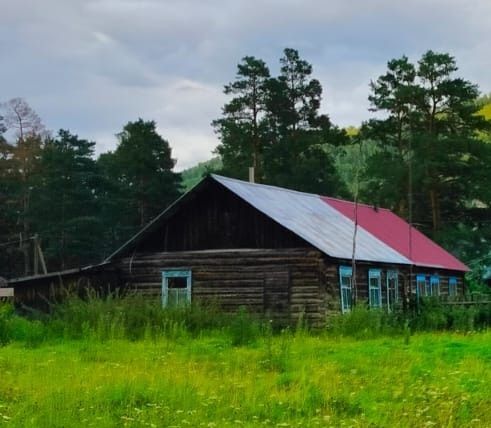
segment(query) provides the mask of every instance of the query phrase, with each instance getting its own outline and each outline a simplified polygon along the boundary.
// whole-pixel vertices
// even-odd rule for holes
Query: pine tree
[[[363,137],[377,142],[379,149],[368,161],[366,177],[370,182],[366,196],[370,201],[384,204],[407,216],[408,208],[407,200],[409,181],[408,174],[411,166],[415,220],[435,236],[443,227],[443,223],[455,221],[474,199],[482,200],[488,193],[476,177],[483,177],[489,163],[489,149],[479,138],[480,132],[489,129],[489,123],[478,113],[479,107],[476,101],[479,94],[477,86],[453,75],[457,70],[455,59],[449,55],[427,51],[415,66],[405,57],[390,61],[387,72],[370,85],[372,92],[369,98],[373,111],[384,112],[387,116],[382,119],[372,119],[361,128]]]
[[[223,117],[211,123],[220,137],[221,143],[216,150],[223,160],[223,171],[229,175],[244,178],[248,177],[248,167],[254,167],[255,181],[261,181],[263,177],[263,161],[262,157],[265,143],[264,136],[264,121],[266,97],[266,84],[270,75],[269,70],[264,61],[251,56],[245,56],[238,65],[236,79],[224,87],[225,95],[234,95],[233,99],[223,107]]]

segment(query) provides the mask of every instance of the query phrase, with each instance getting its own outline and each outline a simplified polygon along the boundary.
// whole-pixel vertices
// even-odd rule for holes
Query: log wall
[[[144,253],[139,253],[121,260],[118,265],[121,279],[129,287],[154,299],[160,299],[162,290],[162,271],[171,268],[189,269],[192,273],[192,301],[209,302],[217,303],[224,311],[235,311],[242,305],[252,312],[264,315],[282,323],[293,323],[302,317],[312,324],[322,323],[324,312],[322,267],[324,267],[322,254],[318,250],[299,248],[294,249],[260,250],[236,250]]]
[[[356,290],[354,297],[357,305],[369,305],[369,292],[368,281],[370,269],[381,269],[382,306],[387,308],[387,295],[386,291],[387,272],[390,270],[398,272],[398,306],[401,307],[416,297],[416,276],[423,273],[425,276],[438,275],[440,279],[440,297],[443,301],[449,299],[448,285],[450,277],[455,277],[457,281],[457,298],[462,299],[465,293],[465,289],[463,272],[445,270],[414,266],[412,272],[408,266],[369,262],[357,262],[356,267]],[[340,292],[339,266],[344,266],[351,267],[351,260],[342,260],[326,258],[324,271],[326,288],[324,300],[325,300],[326,314],[339,313],[341,307]]]

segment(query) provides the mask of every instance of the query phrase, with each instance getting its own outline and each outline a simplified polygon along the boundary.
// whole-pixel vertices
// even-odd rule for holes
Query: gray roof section
[[[267,185],[255,184],[219,176],[212,174],[213,178],[260,211],[331,257],[346,259],[352,259],[352,252],[354,228],[354,222],[322,200],[318,195],[299,192]],[[358,225],[356,244],[356,260],[374,261],[398,264],[412,264],[409,260],[364,229]]]

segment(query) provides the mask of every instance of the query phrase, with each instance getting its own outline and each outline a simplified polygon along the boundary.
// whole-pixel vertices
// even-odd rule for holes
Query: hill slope
[[[182,179],[182,183],[184,191],[188,191],[190,189],[200,181],[206,174],[210,173],[215,172],[221,169],[222,165],[222,161],[219,157],[215,157],[207,161],[199,163],[195,166],[182,171],[181,173]]]

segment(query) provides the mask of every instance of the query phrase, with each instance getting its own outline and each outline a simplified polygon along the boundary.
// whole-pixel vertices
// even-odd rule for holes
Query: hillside
[[[480,113],[484,115],[484,116],[487,120],[491,120],[491,103],[487,103],[489,104],[484,105],[480,111]]]
[[[188,191],[190,189],[200,181],[206,174],[217,171],[221,169],[222,165],[221,159],[219,157],[215,157],[210,160],[198,163],[196,166],[186,169],[181,172],[183,189],[184,191]]]

